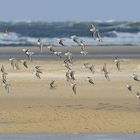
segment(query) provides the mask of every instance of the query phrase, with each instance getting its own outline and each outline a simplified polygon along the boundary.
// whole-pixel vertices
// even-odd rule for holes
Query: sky
[[[17,20],[31,20],[38,21],[38,20],[51,22],[52,21],[84,21],[105,20],[131,20],[136,21],[140,20],[140,0],[0,0],[0,20],[2,21]]]

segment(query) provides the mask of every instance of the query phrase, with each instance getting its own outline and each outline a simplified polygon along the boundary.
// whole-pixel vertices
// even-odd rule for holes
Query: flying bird
[[[64,43],[65,40],[62,38],[58,39],[57,38],[58,43],[62,46],[64,46],[62,47],[66,46]]]
[[[79,45],[78,37],[76,35],[72,35],[71,38],[75,43]]]
[[[96,26],[92,24],[91,27],[90,32],[92,32],[92,37],[97,41],[101,42],[102,40],[98,30],[97,30]]]

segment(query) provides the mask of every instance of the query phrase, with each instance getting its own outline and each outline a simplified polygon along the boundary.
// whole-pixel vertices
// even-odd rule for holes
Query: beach
[[[104,134],[136,133],[140,133],[140,100],[136,96],[136,92],[139,92],[139,82],[134,81],[132,77],[133,73],[139,74],[140,68],[140,60],[137,58],[122,58],[121,72],[118,72],[112,57],[98,58],[91,57],[89,58],[79,58],[75,59],[72,68],[75,72],[77,88],[77,93],[75,96],[70,85],[66,80],[65,75],[67,69],[63,66],[63,60],[59,59],[53,55],[54,59],[47,58],[35,58],[32,62],[28,62],[29,68],[27,69],[20,64],[20,70],[13,70],[8,61],[8,57],[17,57],[17,59],[24,57],[24,55],[19,47],[10,49],[6,48],[0,48],[1,59],[0,62],[0,66],[4,65],[6,70],[8,73],[7,79],[10,84],[10,93],[6,93],[1,84],[0,87],[0,133],[11,134],[82,134]],[[40,65],[43,72],[41,75],[41,79],[39,79],[33,75],[35,65]],[[82,68],[83,63],[88,63],[95,65],[95,73],[94,75],[88,70]],[[101,70],[104,63],[106,63],[110,78],[110,82],[106,80]],[[94,85],[89,84],[87,80],[86,81],[87,76],[92,76],[95,83]],[[50,82],[55,80],[56,88],[51,90],[49,86]],[[132,84],[134,88],[131,94],[126,87],[127,84]],[[134,47],[129,50],[135,50]],[[134,52],[138,53],[139,49]],[[35,51],[40,52],[36,48]]]

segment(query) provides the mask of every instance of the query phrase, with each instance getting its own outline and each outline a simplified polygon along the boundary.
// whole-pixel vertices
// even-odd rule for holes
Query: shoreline
[[[116,56],[118,56],[122,58],[140,58],[140,46],[116,46],[118,47],[110,46],[98,46],[88,47],[85,49],[89,52],[87,53],[89,54],[85,55],[80,54],[81,49],[80,48],[79,46],[75,47],[55,47],[54,49],[57,51],[62,52],[63,56],[68,49],[72,54],[73,52],[74,59],[89,59],[93,58],[97,59],[108,58],[113,58]],[[18,59],[22,59],[26,58],[26,57],[22,50],[23,48],[28,49],[29,49],[35,53],[33,56],[33,59],[37,60],[54,59],[54,60],[59,58],[55,55],[53,55],[49,52],[48,48],[44,47],[43,52],[44,53],[40,53],[39,48],[37,47],[30,47],[24,46],[26,47],[0,47],[0,59],[3,60],[9,59],[9,57],[14,57]]]

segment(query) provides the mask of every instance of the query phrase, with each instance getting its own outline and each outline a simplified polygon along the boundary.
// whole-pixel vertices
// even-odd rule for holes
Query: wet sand
[[[136,98],[136,92],[140,90],[139,85],[140,83],[133,81],[132,77],[131,77],[133,73],[139,74],[140,68],[140,59],[123,59],[122,63],[121,72],[117,71],[113,61],[113,59],[105,59],[76,59],[73,66],[73,69],[76,73],[77,95],[73,94],[70,84],[66,82],[65,75],[66,69],[62,66],[63,62],[62,60],[46,60],[36,60],[31,63],[28,61],[29,69],[24,68],[20,63],[20,70],[13,70],[10,64],[7,60],[0,60],[0,66],[4,65],[6,70],[9,74],[8,75],[8,80],[11,85],[9,94],[8,95],[0,84],[0,123],[6,123],[6,125],[0,125],[0,133],[25,133],[32,134],[30,133],[47,134],[68,134],[91,133],[140,133],[140,100]],[[37,79],[33,74],[35,64],[36,65],[42,65],[43,74],[41,75],[42,79]],[[95,74],[93,75],[87,70],[81,68],[84,62],[88,62],[95,65]],[[110,81],[107,81],[101,71],[102,66],[106,61],[107,67],[110,74]],[[86,80],[86,76],[92,76],[95,82],[94,86],[89,84]],[[56,84],[56,89],[52,90],[49,89],[49,83],[54,79]],[[132,84],[134,88],[133,92],[131,93],[126,89],[126,84]]]

